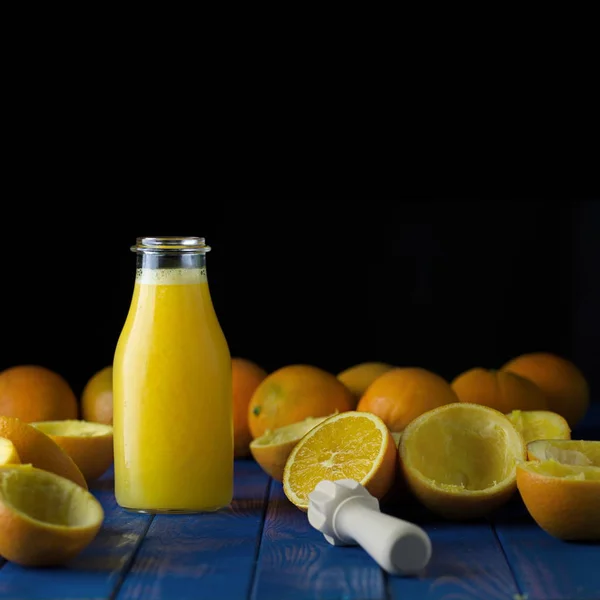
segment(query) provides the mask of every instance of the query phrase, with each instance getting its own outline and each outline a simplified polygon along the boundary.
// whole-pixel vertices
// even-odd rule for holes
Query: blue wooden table
[[[377,599],[457,599],[600,600],[600,544],[568,543],[554,539],[539,528],[528,515],[518,495],[492,518],[469,523],[457,523],[440,520],[409,499],[383,506],[385,511],[422,524],[432,538],[433,560],[420,576],[406,578],[386,575],[360,547],[330,547],[321,534],[309,526],[306,516],[287,501],[278,482],[272,482],[252,460],[236,461],[235,498],[230,508],[218,513],[199,516],[152,516],[127,513],[116,505],[110,472],[92,488],[106,511],[105,525],[93,543],[64,569],[26,569],[7,562],[0,566],[0,598],[23,599],[176,599],[183,598],[216,600]],[[600,405],[596,405],[572,437],[583,439],[600,439]]]

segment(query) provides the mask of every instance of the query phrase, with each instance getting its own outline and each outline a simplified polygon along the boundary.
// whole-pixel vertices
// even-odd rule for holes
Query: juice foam
[[[158,269],[139,268],[136,272],[136,283],[146,285],[182,285],[203,283],[207,283],[206,268],[188,268]]]

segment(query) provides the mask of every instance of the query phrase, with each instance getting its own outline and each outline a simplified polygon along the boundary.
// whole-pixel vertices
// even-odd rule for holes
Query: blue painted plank
[[[105,512],[105,520],[102,528],[93,542],[80,554],[64,567],[39,569],[21,567],[12,563],[6,563],[0,570],[0,598],[15,598],[32,600],[53,599],[71,600],[87,598],[109,598],[117,585],[142,539],[151,521],[151,516],[128,513],[116,505],[113,492],[114,487],[111,470],[96,484],[91,486],[91,490],[101,503]]]
[[[514,598],[519,592],[503,553],[489,524],[485,522],[467,524],[443,522],[429,524],[421,523],[431,538],[433,551],[431,560],[423,574],[417,577],[390,577],[388,585],[393,599],[419,598],[436,599],[455,598],[463,600],[498,599]]]
[[[121,600],[137,598],[145,600],[168,598],[182,600],[188,598],[218,600],[246,600],[251,584],[264,519],[265,507],[270,479],[253,460],[237,460],[235,467],[234,501],[230,507],[221,511],[200,515],[156,516],[116,597]]]
[[[597,600],[600,596],[600,577],[596,568],[600,565],[600,543],[584,543],[564,542],[552,537],[541,529],[530,516],[518,494],[512,502],[498,512],[494,520],[494,526],[520,588],[530,600]],[[573,430],[573,439],[600,439],[600,404],[593,404],[584,421]]]
[[[529,600],[597,600],[600,596],[600,577],[597,570],[600,565],[600,544],[568,543],[552,537],[539,528],[528,515],[524,514],[509,521],[505,519],[497,523],[495,527],[520,588]]]
[[[422,506],[412,497],[406,494],[381,505],[384,512],[418,524],[429,534],[432,544],[432,556],[430,562],[421,574],[413,577],[388,576],[388,589],[392,600],[404,600],[411,598],[438,600],[445,599],[478,600],[482,599],[497,600],[513,599],[518,596],[519,591],[502,549],[489,522],[483,519],[471,522],[457,522],[440,519]]]
[[[295,507],[285,497],[280,483],[272,482],[271,490],[251,600],[318,600],[339,599],[381,600],[386,598],[384,575],[377,564],[359,546],[333,547],[326,541],[321,533],[310,526],[306,514]]]

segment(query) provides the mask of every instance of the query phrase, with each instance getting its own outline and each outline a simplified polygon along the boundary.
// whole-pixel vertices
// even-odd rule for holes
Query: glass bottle
[[[233,491],[233,436],[231,362],[230,352],[212,303],[206,273],[206,254],[210,249],[203,238],[195,237],[138,238],[133,250],[137,255],[136,277],[130,308],[115,351],[113,371],[115,478],[115,494],[118,505],[131,510],[154,513],[181,513],[213,511],[230,504]]]

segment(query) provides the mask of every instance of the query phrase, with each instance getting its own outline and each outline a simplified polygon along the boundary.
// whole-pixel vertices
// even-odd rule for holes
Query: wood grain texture
[[[394,600],[405,600],[409,598],[435,600],[500,600],[516,598],[519,591],[501,547],[489,522],[482,520],[470,522],[457,522],[441,520],[421,506],[411,497],[407,495],[395,501],[391,500],[382,506],[385,512],[418,524],[429,534],[432,544],[432,558],[422,573],[413,577],[388,576],[388,589],[390,597]]]
[[[284,495],[281,484],[273,481],[271,490],[251,599],[256,600],[321,600],[338,599],[383,600],[386,596],[383,573],[376,563],[358,546],[333,547],[326,541],[321,533],[310,526],[306,514],[294,507]]]
[[[269,477],[252,460],[237,460],[235,467],[235,483],[234,500],[230,508],[217,512],[198,515],[166,516],[156,516],[137,554],[133,564],[117,596],[119,600],[138,598],[144,600],[162,599],[227,600],[245,600],[248,596],[254,571],[254,565],[263,524]]]
[[[71,600],[109,598],[143,537],[151,520],[151,516],[134,514],[123,511],[116,503],[113,492],[112,472],[108,472],[97,484],[91,486],[91,490],[101,503],[105,512],[105,520],[102,528],[93,542],[79,555],[64,567],[43,569],[23,568],[12,563],[6,563],[0,570],[0,599],[25,599],[30,600],[53,599]]]
[[[505,520],[496,525],[497,533],[522,593],[527,595],[527,600],[597,600],[600,596],[600,543],[591,544],[563,542],[550,536],[538,527],[527,514],[519,518],[515,517],[509,523]]]

